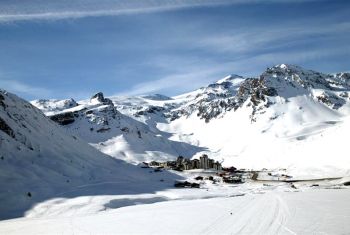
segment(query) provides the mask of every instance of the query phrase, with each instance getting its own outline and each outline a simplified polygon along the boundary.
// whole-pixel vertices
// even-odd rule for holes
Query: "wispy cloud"
[[[335,56],[345,51],[349,51],[350,47],[345,48],[335,49],[324,48],[322,49],[312,49],[307,51],[303,50],[298,50],[291,52],[286,52],[264,53],[258,55],[223,63],[212,61],[208,61],[203,64],[194,64],[183,67],[185,70],[177,70],[177,72],[162,78],[137,84],[137,85],[126,91],[116,94],[116,96],[123,95],[138,95],[154,93],[179,94],[185,91],[190,91],[207,85],[231,73],[247,76],[257,76],[263,72],[266,68],[266,66],[272,66],[283,63],[288,63],[302,65],[306,61],[322,59],[323,57]],[[160,63],[160,66],[166,66],[166,63]],[[179,57],[178,63],[181,64]],[[176,62],[174,58],[172,62]],[[207,69],[203,69],[203,67],[207,67]],[[169,65],[170,70],[171,65]]]
[[[213,81],[213,78],[217,78],[218,74],[221,72],[221,68],[212,68],[214,69],[199,70],[195,70],[191,72],[187,72],[170,75],[164,77],[160,79],[140,83],[133,87],[127,91],[122,92],[115,94],[116,96],[131,95],[137,95],[155,93],[162,93],[166,92],[166,94],[178,94],[179,92],[188,91],[198,88]]]
[[[266,67],[281,63],[293,63],[306,66],[324,63],[336,63],[336,57],[345,58],[350,49],[346,44],[349,37],[350,24],[345,10],[328,11],[324,9],[318,14],[310,16],[309,11],[299,12],[303,5],[297,6],[298,12],[284,16],[285,7],[277,4],[301,2],[305,1],[284,0],[146,0],[142,1],[130,0],[62,0],[58,1],[40,0],[24,1],[20,0],[0,1],[0,23],[25,20],[50,20],[145,13],[201,6],[213,6],[219,4],[231,4],[226,10],[220,9],[213,14],[212,9],[197,8],[190,12],[176,12],[169,17],[165,14],[156,14],[149,17],[139,17],[144,22],[140,24],[136,15],[120,21],[127,27],[119,27],[121,31],[108,27],[90,27],[90,21],[80,21],[79,34],[84,31],[83,40],[73,41],[62,39],[61,43],[69,48],[72,44],[77,51],[83,51],[84,57],[77,57],[82,61],[90,59],[84,55],[97,55],[108,60],[102,59],[90,66],[84,67],[80,70],[75,68],[79,72],[62,73],[54,68],[50,73],[56,73],[67,79],[71,79],[75,76],[80,77],[84,74],[104,74],[99,77],[108,77],[108,81],[122,81],[123,85],[109,90],[107,94],[132,95],[159,93],[173,95],[198,88],[232,73],[248,76],[259,75]],[[52,92],[44,88],[29,86],[29,80],[6,81],[0,79],[0,86],[17,93],[26,94],[31,97],[52,97]],[[91,95],[90,91],[97,87],[88,87],[87,83],[86,91],[78,94],[74,91],[55,92],[54,98],[62,97],[85,98]],[[261,18],[261,11],[270,10],[271,5],[258,5],[267,3],[276,3],[272,8],[281,10],[275,10],[276,16],[267,19]],[[68,55],[64,60],[70,69],[75,60],[70,61]],[[238,7],[233,4],[252,4],[244,7]],[[26,47],[33,51],[33,45],[29,42]],[[115,67],[114,62],[104,66],[110,59],[119,65]],[[53,54],[62,49],[53,47]],[[41,47],[50,48],[47,43],[43,43]],[[99,82],[100,90],[106,89]],[[31,41],[42,43],[41,39]],[[45,84],[44,78],[38,84]],[[56,91],[56,87],[49,84],[52,89]],[[118,20],[109,25],[119,24]],[[314,68],[322,70],[322,65]],[[107,73],[106,68],[114,72]],[[51,27],[51,25],[42,24],[46,27]],[[56,38],[52,35],[49,39]],[[75,88],[71,86],[67,90]],[[95,35],[106,35],[101,37]],[[97,21],[96,25],[102,22]]]
[[[184,45],[188,45],[192,42],[197,42],[193,46],[203,50],[214,51],[221,53],[240,53],[240,54],[259,50],[263,49],[267,50],[271,50],[295,45],[299,43],[304,43],[308,40],[312,41],[317,37],[338,37],[340,33],[345,33],[350,31],[350,22],[341,22],[330,24],[329,23],[327,28],[321,25],[309,27],[302,26],[306,22],[302,22],[297,20],[289,25],[277,26],[271,27],[267,30],[261,27],[251,27],[247,33],[246,29],[244,32],[238,30],[230,32],[230,31],[219,34],[208,34],[204,36],[200,36],[192,35],[183,39]],[[293,25],[298,22],[297,26]]]
[[[182,8],[217,5],[224,4],[242,4],[265,3],[269,2],[280,3],[316,1],[318,0],[98,0],[100,1],[92,0],[64,0],[58,1],[42,0],[28,1],[15,0],[0,2],[0,22],[8,22],[28,20],[56,20],[72,18],[77,18],[118,15],[125,14],[131,14],[152,12],[172,10]]]
[[[0,88],[4,89],[10,92],[12,92],[21,95],[29,96],[33,98],[45,97],[49,97],[53,95],[52,91],[48,89],[40,87],[36,87],[28,85],[18,81],[10,80],[5,80],[1,79],[0,82]]]

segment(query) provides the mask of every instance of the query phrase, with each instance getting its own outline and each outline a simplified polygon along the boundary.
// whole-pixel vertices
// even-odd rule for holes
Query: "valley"
[[[111,233],[115,232],[131,234],[177,233],[186,234],[253,234],[346,233],[350,228],[346,221],[349,216],[350,206],[347,199],[349,192],[350,160],[347,155],[350,123],[349,73],[324,74],[292,65],[281,64],[268,69],[260,75],[253,78],[231,75],[192,92],[173,97],[162,95],[107,97],[101,92],[92,95],[90,99],[77,101],[70,98],[62,100],[35,100],[30,103],[2,89],[0,98],[1,176],[0,187],[4,189],[0,194],[0,234],[46,234],[48,227],[61,234]]]

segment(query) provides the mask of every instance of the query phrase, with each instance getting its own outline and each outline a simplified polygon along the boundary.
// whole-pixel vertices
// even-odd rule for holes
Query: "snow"
[[[12,129],[6,133],[1,124],[0,137],[1,156],[0,165],[0,201],[0,219],[7,219],[21,216],[34,205],[64,193],[73,191],[86,185],[94,185],[104,182],[112,182],[119,187],[112,189],[104,187],[98,187],[88,193],[94,195],[119,194],[125,191],[139,193],[147,191],[152,192],[157,189],[167,187],[165,183],[159,182],[159,177],[144,171],[137,167],[104,154],[92,147],[82,140],[66,132],[62,127],[50,120],[39,110],[25,101],[10,93],[0,90],[1,99],[0,112],[0,120]],[[177,177],[171,174],[164,173],[161,177],[172,179]]]
[[[159,128],[164,131],[185,133],[172,136],[173,140],[188,142],[209,148],[208,155],[218,160],[224,160],[223,165],[249,169],[261,169],[266,168],[270,169],[287,168],[296,176],[307,177],[342,176],[350,174],[350,159],[346,156],[347,148],[346,140],[350,138],[348,131],[350,123],[349,118],[342,118],[320,105],[316,108],[314,103],[310,108],[306,107],[308,101],[306,97],[299,97],[295,101],[291,99],[290,103],[277,106],[260,119],[266,118],[253,124],[247,118],[249,110],[245,109],[228,113],[222,118],[213,120],[209,123],[201,122],[195,114],[187,118],[183,117],[169,124],[158,124]],[[268,117],[281,115],[284,117],[271,121]],[[303,110],[296,109],[303,102]],[[324,170],[322,175],[316,168]]]
[[[37,100],[31,101],[31,104],[35,106],[40,109],[48,115],[51,115],[60,111],[74,107],[78,105],[74,99],[57,100],[55,99],[46,100],[40,99],[42,100]]]
[[[111,107],[86,100],[80,101],[78,106],[64,110],[60,109],[56,112],[82,112],[73,124],[65,126],[68,132],[83,139],[99,150],[113,157],[135,164],[145,161],[159,160],[158,161],[174,160],[179,154],[189,158],[197,157],[204,153],[228,166],[251,169],[282,169],[287,168],[294,177],[311,178],[344,176],[349,174],[350,161],[345,154],[349,134],[345,131],[349,125],[350,99],[339,95],[350,90],[347,84],[347,74],[328,75],[305,69],[295,65],[281,64],[268,69],[260,76],[266,86],[275,88],[278,95],[267,97],[265,101],[254,105],[249,97],[241,94],[246,79],[238,75],[230,75],[198,90],[170,98],[159,94],[145,96],[121,97],[110,97],[115,107]],[[244,99],[238,108],[230,108],[231,99],[238,96],[238,92]],[[227,102],[228,107],[221,108],[221,102]],[[326,97],[323,103],[318,99],[322,96]],[[207,115],[208,123],[201,119]],[[87,110],[93,114],[83,114]],[[97,134],[97,130],[107,130]]]
[[[202,189],[171,189],[159,191],[153,194],[90,196],[84,196],[72,198],[56,198],[37,205],[28,212],[25,218],[4,221],[0,222],[0,234],[46,234],[49,230],[61,234],[110,234],[114,233],[129,234],[322,234],[346,234],[350,228],[348,220],[350,209],[350,203],[347,199],[350,195],[350,189],[345,187],[331,188],[337,181],[318,181],[319,187],[310,187],[311,183],[296,183],[297,190],[292,188],[287,183],[272,183],[266,184],[252,182],[241,185],[212,184],[208,182],[203,182]],[[192,177],[200,172],[187,172],[183,176]]]
[[[31,103],[41,111],[16,96],[1,90],[0,97],[0,145],[1,149],[0,172],[0,193],[0,218],[9,220],[0,221],[0,234],[46,234],[52,232],[62,234],[277,234],[347,234],[350,230],[348,222],[350,213],[350,187],[343,184],[350,181],[350,160],[347,156],[350,124],[349,74],[343,73],[329,75],[307,70],[295,65],[281,64],[268,69],[257,78],[246,78],[236,75],[231,75],[192,92],[173,97],[158,94],[143,96],[104,98],[102,93],[95,94],[94,98],[76,102],[72,99],[58,100],[36,100]],[[189,158],[199,158],[203,153],[227,166],[261,171],[256,181],[250,180],[243,184],[225,184],[214,172],[198,170],[180,172],[168,171],[155,172],[153,168],[141,168],[143,161],[164,161],[173,160],[179,155]],[[173,187],[175,179],[184,179],[193,182],[197,175],[213,175],[217,182],[213,183],[209,180],[198,181],[200,189],[181,189]],[[60,126],[49,119],[42,112],[51,117],[58,114],[70,114],[74,117],[73,122]]]

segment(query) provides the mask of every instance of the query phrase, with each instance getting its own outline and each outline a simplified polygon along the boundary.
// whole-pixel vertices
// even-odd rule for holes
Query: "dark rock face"
[[[50,119],[60,124],[61,125],[67,125],[73,123],[75,120],[75,114],[72,112],[65,112],[67,113],[62,113],[51,116],[50,115]]]
[[[349,81],[350,79],[350,73],[339,73],[335,75],[337,76],[341,79],[345,81]]]
[[[242,101],[247,99],[247,97],[251,96],[251,99],[254,105],[256,105],[261,102],[259,101],[264,101],[266,100],[265,96],[276,96],[278,95],[277,90],[273,87],[267,87],[265,83],[265,79],[262,77],[258,79],[256,78],[250,78],[248,79],[241,85],[237,94],[237,98]]]
[[[252,115],[254,115],[256,111],[256,107],[261,103],[269,103],[267,97],[277,96],[278,94],[277,90],[273,87],[266,86],[264,78],[248,78],[240,86],[236,95],[229,97],[217,97],[213,99],[202,100],[195,105],[194,105],[193,109],[198,109],[197,116],[203,119],[207,122],[225,112],[232,110],[236,110],[243,105],[245,101],[249,99],[253,105],[253,111]]]
[[[204,104],[204,103],[199,106],[198,107],[198,111],[197,116],[206,121],[204,122],[208,122],[213,118],[214,118],[218,116],[222,113],[234,109],[236,109],[240,106],[234,98],[229,98],[231,99],[221,99],[210,102],[210,104]]]
[[[6,122],[0,117],[0,130],[4,132],[8,135],[13,138],[15,138],[15,136],[14,132]],[[3,107],[4,111],[6,109],[7,105],[5,103],[5,99],[4,95],[0,93],[0,107]]]
[[[320,95],[316,97],[319,102],[321,102],[334,109],[338,109],[343,106],[346,102],[345,100],[332,94],[329,94],[325,92]]]
[[[336,83],[335,81],[336,85],[337,85],[341,84],[340,85],[346,84],[344,85],[350,86],[350,73],[337,73],[335,76],[336,79],[337,77]]]
[[[4,132],[8,135],[13,138],[15,138],[14,132],[6,122],[0,117],[0,130]]]
[[[101,128],[96,131],[99,133],[101,133],[109,131],[111,128]]]
[[[105,98],[104,97],[103,93],[101,92],[99,92],[97,93],[90,98],[92,99],[96,99],[101,102],[103,102]]]
[[[5,111],[6,107],[6,106],[4,102],[5,99],[3,95],[1,93],[0,95],[0,106],[4,108]]]
[[[151,114],[159,112],[163,112],[165,109],[164,107],[156,106],[150,106],[145,109],[137,112],[136,115],[138,116],[142,115]]]
[[[124,132],[129,133],[129,128],[127,127],[122,127],[124,128],[119,129]]]
[[[112,100],[109,99],[104,97],[104,94],[101,92],[100,92],[96,93],[96,94],[92,96],[90,100],[96,99],[98,101],[104,104],[109,105],[113,105],[113,104]]]

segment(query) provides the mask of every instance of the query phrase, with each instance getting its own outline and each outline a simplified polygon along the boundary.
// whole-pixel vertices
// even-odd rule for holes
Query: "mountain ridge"
[[[135,163],[144,161],[173,159],[180,155],[190,158],[206,153],[217,160],[222,160],[224,165],[232,165],[240,167],[259,169],[266,167],[279,167],[284,168],[290,166],[296,169],[304,166],[300,158],[295,163],[286,149],[302,151],[300,144],[312,145],[321,140],[319,137],[332,129],[348,124],[347,118],[350,113],[350,100],[349,96],[350,88],[350,73],[327,74],[305,69],[299,66],[286,64],[280,64],[266,69],[262,74],[256,77],[244,77],[237,75],[231,75],[191,92],[165,99],[163,95],[147,96],[115,97],[108,97],[112,101],[108,105],[92,103],[88,100],[78,101],[79,105],[69,109],[64,109],[54,113],[46,113],[52,118],[63,113],[71,112],[72,123],[67,124],[65,128],[86,140],[101,151],[115,157]],[[123,123],[118,132],[112,131],[117,125],[102,121],[111,117],[111,112],[118,113],[119,122]],[[94,128],[93,132],[102,131],[93,134],[100,137],[89,139],[90,125],[97,120],[98,129]],[[254,141],[264,149],[261,154],[254,151]],[[348,159],[340,159],[344,164],[345,168],[336,163],[337,167],[350,169]],[[274,147],[265,140],[280,142],[280,146]],[[313,161],[318,161],[310,156],[306,167],[311,167]],[[278,161],[279,155],[284,155],[285,162]],[[76,117],[75,110],[84,110]],[[314,164],[321,169],[323,164]],[[325,161],[329,165],[335,165],[330,161]],[[321,153],[324,159],[330,158]],[[79,124],[84,119],[85,125]],[[259,158],[254,155],[263,155]]]

